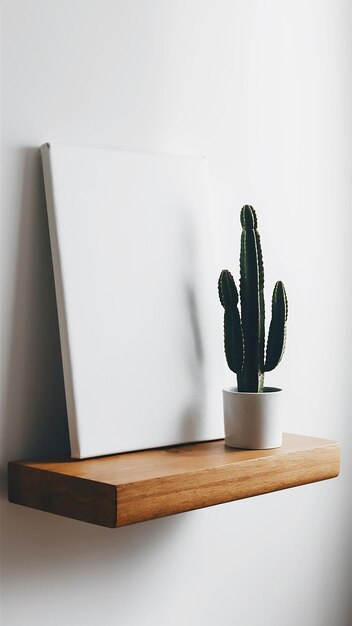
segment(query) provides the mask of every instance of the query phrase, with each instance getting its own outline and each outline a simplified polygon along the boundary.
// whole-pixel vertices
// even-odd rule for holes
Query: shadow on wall
[[[77,574],[83,563],[104,564],[118,562],[118,568],[123,565],[124,559],[133,562],[133,553],[140,562],[139,550],[143,548],[143,556],[162,548],[163,540],[170,536],[170,528],[180,528],[180,517],[167,519],[116,530],[104,529],[7,503],[7,460],[57,454],[69,454],[69,444],[63,376],[53,275],[41,161],[39,149],[27,148],[18,157],[23,174],[16,267],[17,272],[12,311],[12,327],[9,362],[6,366],[8,377],[4,393],[5,405],[1,436],[1,456],[3,465],[1,473],[2,507],[2,565],[6,574],[3,591],[18,583],[20,577],[35,579],[42,578],[43,573],[61,572],[65,577]]]
[[[9,362],[6,367],[7,384],[4,390],[5,402],[1,439],[1,457],[3,461],[46,454],[65,453],[69,450],[67,420],[54,285],[41,161],[39,149],[27,148],[20,155],[23,177],[19,211],[20,215],[19,224],[14,300],[12,304],[12,328],[9,353]],[[2,472],[2,490],[6,481]]]

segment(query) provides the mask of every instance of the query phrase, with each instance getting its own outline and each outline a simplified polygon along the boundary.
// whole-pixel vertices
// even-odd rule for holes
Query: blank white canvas
[[[189,158],[45,144],[41,149],[43,164],[59,321],[72,457],[81,458],[194,441],[213,439],[223,437],[221,395],[223,360],[217,293],[217,270],[213,263],[208,195],[207,163],[204,158]]]

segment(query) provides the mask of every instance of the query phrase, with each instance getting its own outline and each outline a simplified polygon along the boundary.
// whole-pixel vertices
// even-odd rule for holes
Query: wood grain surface
[[[285,433],[283,447],[270,450],[238,450],[225,447],[223,440],[211,441],[82,460],[61,458],[13,462],[9,463],[9,500],[14,503],[107,527],[115,527],[236,500],[335,477],[339,474],[340,462],[340,447],[338,442]]]

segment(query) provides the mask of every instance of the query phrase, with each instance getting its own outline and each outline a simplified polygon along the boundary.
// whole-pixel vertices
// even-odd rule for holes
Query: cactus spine
[[[280,361],[284,353],[286,337],[286,326],[288,311],[287,297],[283,283],[279,280],[274,287],[272,302],[272,313],[265,360],[264,356],[265,342],[264,269],[260,238],[257,228],[257,218],[253,207],[246,205],[241,209],[241,223],[242,227],[240,263],[240,290],[241,316],[238,309],[238,294],[234,279],[228,270],[223,270],[220,275],[218,285],[220,301],[224,309],[224,339],[226,359],[230,369],[237,374],[238,391],[247,392],[262,392],[264,383],[264,372],[273,370]]]

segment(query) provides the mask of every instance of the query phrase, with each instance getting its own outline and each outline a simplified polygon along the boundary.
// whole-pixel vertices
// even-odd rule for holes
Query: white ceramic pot
[[[268,449],[280,447],[282,443],[283,420],[281,402],[282,404],[282,390],[274,387],[264,387],[264,391],[260,393],[238,392],[236,388],[223,389],[224,424],[225,428],[225,445],[236,448],[247,449]]]

